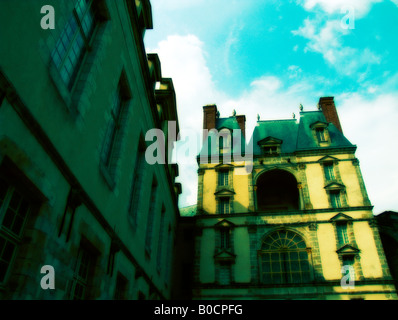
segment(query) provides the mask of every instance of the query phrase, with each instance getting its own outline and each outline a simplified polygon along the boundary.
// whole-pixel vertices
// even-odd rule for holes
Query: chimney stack
[[[203,129],[206,129],[210,131],[211,129],[215,129],[216,127],[217,110],[217,106],[215,105],[207,105],[203,107]],[[203,139],[206,139],[206,137],[204,134]]]
[[[242,134],[245,139],[245,123],[246,119],[245,115],[239,115],[235,116],[235,117],[238,123],[242,133]]]
[[[341,132],[342,132],[342,130],[338,115],[334,101],[334,97],[321,97],[319,100],[319,105],[325,117],[327,122],[332,123],[334,124],[337,129]]]

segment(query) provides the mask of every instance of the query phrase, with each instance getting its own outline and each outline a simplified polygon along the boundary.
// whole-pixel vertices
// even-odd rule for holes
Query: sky
[[[299,104],[303,105],[305,111],[317,110],[317,103],[320,97],[333,95],[344,134],[357,148],[356,153],[369,197],[374,208],[374,215],[390,209],[398,212],[398,167],[395,163],[398,154],[398,0],[200,0],[151,0],[154,29],[146,31],[144,40],[147,53],[157,53],[160,59],[163,77],[171,77],[175,88],[181,135],[181,140],[176,147],[176,161],[179,165],[180,176],[176,180],[182,183],[183,192],[179,200],[179,207],[197,204],[197,169],[196,156],[203,126],[203,105],[216,104],[221,117],[229,117],[234,112],[246,115],[246,135],[250,137],[259,114],[262,120],[291,119],[294,112],[299,117]]]

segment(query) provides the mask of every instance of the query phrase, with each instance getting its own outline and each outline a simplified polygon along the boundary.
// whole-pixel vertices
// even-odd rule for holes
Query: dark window
[[[151,253],[152,240],[153,236],[153,227],[155,215],[156,206],[157,192],[157,183],[155,179],[154,179],[152,183],[152,185],[150,197],[150,203],[147,221],[147,228],[146,233],[145,248],[147,253]]]
[[[4,282],[11,267],[12,263],[17,247],[21,240],[24,227],[30,212],[31,203],[13,187],[0,177],[0,283]]]
[[[125,300],[128,286],[128,280],[123,276],[119,273],[118,272],[116,283],[116,285],[114,297],[115,300]]]
[[[219,198],[218,203],[218,212],[221,214],[226,214],[230,213],[230,199],[227,197],[221,197],[223,198]]]
[[[230,229],[228,228],[221,228],[220,231],[220,235],[221,249],[229,249],[231,248],[230,237]]]
[[[109,122],[107,131],[103,147],[102,157],[102,161],[105,167],[110,171],[118,157],[118,153],[121,136],[121,131],[123,127],[122,120],[123,120],[124,110],[126,99],[122,92],[121,85],[119,84],[118,88],[114,95],[113,100],[111,111],[111,118]]]
[[[82,300],[90,298],[89,295],[89,289],[90,281],[92,278],[95,261],[95,255],[84,246],[81,245],[79,249],[75,267],[74,278],[72,284],[71,293],[70,297],[74,300]]]

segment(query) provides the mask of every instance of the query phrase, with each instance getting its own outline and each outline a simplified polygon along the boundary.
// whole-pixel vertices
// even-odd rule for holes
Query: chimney
[[[216,127],[217,110],[217,106],[215,105],[207,105],[203,107],[203,129],[206,129],[210,131],[211,129],[215,129]],[[207,138],[204,135],[203,139]]]
[[[340,132],[342,132],[342,130],[339,119],[338,115],[334,101],[334,97],[321,97],[319,100],[319,106],[323,113],[325,117],[327,122],[333,123]]]
[[[239,115],[235,116],[235,117],[238,123],[242,133],[242,134],[245,139],[245,123],[246,119],[245,115]]]

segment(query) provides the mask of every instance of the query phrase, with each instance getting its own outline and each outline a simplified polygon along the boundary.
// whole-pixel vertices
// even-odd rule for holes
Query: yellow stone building
[[[318,111],[304,111],[301,105],[299,119],[258,121],[246,150],[246,159],[237,159],[239,143],[235,144],[237,128],[245,138],[245,117],[235,115],[221,119],[215,105],[204,106],[204,129],[210,130],[208,137],[205,130],[204,141],[208,139],[214,148],[205,145],[198,159],[198,200],[195,215],[181,219],[186,232],[181,231],[180,241],[189,239],[188,235],[193,233],[194,237],[191,248],[185,243],[182,266],[192,266],[192,298],[197,299],[396,299],[396,292],[387,263],[360,169],[358,160],[355,155],[356,147],[343,135],[333,97],[324,97],[319,100]],[[232,162],[226,161],[225,154],[232,155]],[[213,150],[219,151],[219,162]]]

